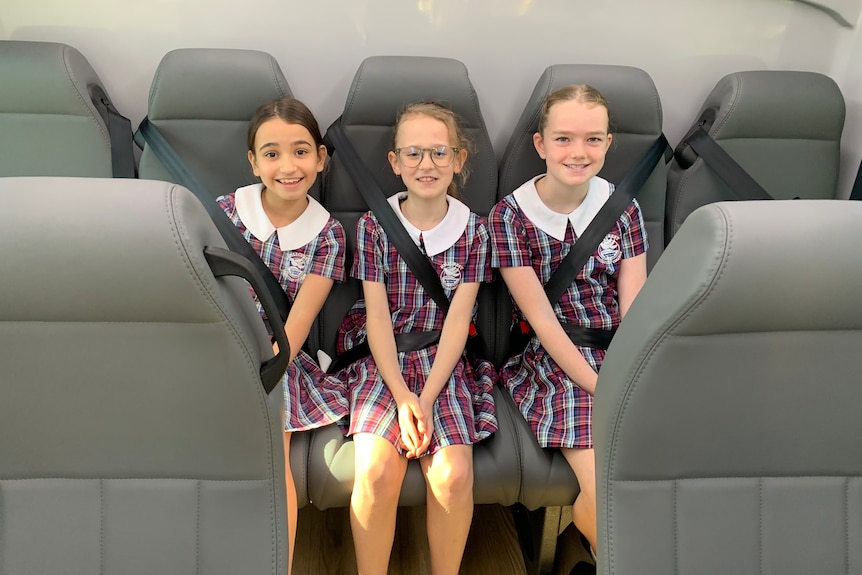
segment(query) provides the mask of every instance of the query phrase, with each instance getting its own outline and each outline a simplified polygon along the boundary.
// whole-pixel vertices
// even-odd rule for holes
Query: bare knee
[[[366,445],[370,442],[357,441],[355,445],[355,468],[354,491],[362,494],[373,499],[398,497],[406,470],[406,460],[390,445],[384,446],[371,441],[377,445]]]
[[[453,446],[442,449],[430,457],[429,463],[425,465],[425,473],[429,488],[440,502],[444,503],[451,500],[458,500],[472,495],[473,483],[472,449],[468,446]]]

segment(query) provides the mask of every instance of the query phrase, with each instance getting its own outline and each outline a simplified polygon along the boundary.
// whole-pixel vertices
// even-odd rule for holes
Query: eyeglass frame
[[[444,145],[430,148],[421,148],[414,146],[408,146],[393,149],[392,151],[396,156],[401,164],[410,168],[414,168],[421,165],[427,151],[433,165],[439,168],[447,167],[453,164],[461,148],[456,146],[448,146]],[[408,149],[420,150],[420,154],[419,161],[414,165],[410,165],[403,161],[400,151]],[[452,151],[451,158],[447,164],[442,165],[438,164],[432,152],[433,152],[442,148],[446,148]]]

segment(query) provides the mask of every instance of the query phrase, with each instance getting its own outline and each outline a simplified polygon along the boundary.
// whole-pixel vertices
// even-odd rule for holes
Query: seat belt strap
[[[90,89],[92,101],[107,127],[109,132],[112,168],[112,174],[114,178],[136,178],[136,173],[132,140],[132,132],[130,120],[119,113],[100,86],[94,85]]]
[[[204,207],[230,250],[243,256],[251,261],[260,274],[268,291],[272,295],[283,324],[286,322],[291,306],[290,300],[275,275],[239,231],[230,219],[218,205],[215,199],[200,181],[188,168],[156,127],[145,117],[139,127],[138,132],[158,160],[166,169],[176,183],[189,189],[198,199]]]
[[[852,200],[862,200],[862,162],[860,164],[849,199]]]
[[[704,130],[702,126],[697,125],[681,143],[680,148],[687,144],[724,182],[737,200],[770,200],[774,198],[761,187],[753,177],[749,174]]]

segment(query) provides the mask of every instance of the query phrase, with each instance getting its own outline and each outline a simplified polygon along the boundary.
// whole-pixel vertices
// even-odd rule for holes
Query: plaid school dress
[[[444,314],[407,267],[372,212],[362,215],[357,225],[357,242],[352,275],[361,280],[385,283],[395,333],[442,330]],[[492,363],[482,360],[470,361],[464,353],[435,401],[433,413],[434,431],[426,454],[431,454],[446,446],[477,443],[497,430],[493,396],[495,373]],[[430,242],[420,243],[420,249],[429,248],[426,252],[450,302],[458,284],[489,281],[491,273],[489,258],[490,243],[485,220],[474,214],[461,202],[449,197],[449,209],[444,221],[433,229],[422,233],[427,238],[448,226],[450,245],[441,251],[430,248]],[[396,403],[378,371],[373,357],[369,355],[345,368],[339,373],[349,389],[351,410],[348,434],[371,433],[385,438],[403,455]],[[420,350],[398,354],[398,360],[407,385],[417,395],[421,393],[438,349],[436,344]],[[365,310],[364,301],[360,299],[346,317],[340,328],[337,349],[340,353],[366,340]],[[404,193],[389,199],[407,230],[418,236],[418,232],[401,215],[398,200]],[[459,213],[461,234],[451,232]]]
[[[510,358],[501,369],[498,380],[509,392],[532,429],[542,447],[592,448],[591,423],[592,397],[574,383],[543,348],[534,334],[524,351]],[[633,200],[558,302],[554,302],[553,308],[559,320],[591,328],[616,329],[621,321],[617,297],[617,282],[621,260],[645,253],[648,247],[645,229],[637,201]],[[571,221],[566,222],[562,240],[548,232],[549,222],[565,215],[553,215],[540,201],[534,183],[542,176],[527,182],[496,205],[489,216],[492,240],[492,268],[531,266],[542,284],[546,283],[578,239]],[[598,177],[591,179],[590,190],[582,205],[587,212],[579,215],[586,220],[578,225],[584,228],[613,191],[613,185]],[[594,370],[598,372],[605,354],[604,350],[578,346],[579,351]],[[515,303],[513,314],[513,325],[525,318]],[[536,221],[529,218],[519,200],[530,209]],[[559,226],[554,232],[559,236],[563,235]]]
[[[263,211],[260,198],[262,184],[255,184],[218,198],[218,203],[257,253],[278,278],[292,304],[307,274],[313,274],[339,281],[345,280],[345,237],[343,228],[320,204],[310,197],[308,209],[293,223],[280,229],[274,229]],[[344,385],[338,378],[327,375],[304,350],[299,350],[283,377],[285,431],[299,431],[324,426],[344,418],[350,412]],[[266,316],[255,295],[255,300],[262,317]]]

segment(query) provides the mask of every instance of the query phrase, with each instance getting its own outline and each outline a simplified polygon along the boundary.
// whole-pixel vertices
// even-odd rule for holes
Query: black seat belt
[[[586,264],[588,260],[631,202],[641,190],[661,159],[669,160],[671,148],[663,132],[654,142],[626,175],[581,235],[545,285],[544,290],[552,306],[558,302]],[[607,349],[613,336],[614,331],[595,328],[588,328],[574,324],[561,322],[570,340],[577,345],[602,349]],[[524,321],[513,328],[510,347],[522,353],[532,335],[532,330]]]
[[[862,162],[860,164],[849,199],[852,200],[862,200]]]
[[[189,170],[158,129],[145,117],[139,127],[138,132],[156,157],[167,170],[176,183],[189,189],[203,205],[230,250],[248,259],[259,273],[267,290],[272,297],[282,321],[282,327],[287,319],[291,305],[287,295],[275,275],[242,235],[230,219],[218,205],[215,199],[193,173]]]
[[[754,178],[743,169],[706,131],[713,124],[715,117],[715,110],[709,109],[704,112],[700,120],[689,132],[678,146],[674,153],[678,163],[684,169],[693,164],[697,157],[692,158],[686,152],[686,147],[703,159],[705,164],[721,178],[734,196],[736,200],[772,200],[772,196],[761,187]]]
[[[401,257],[425,290],[445,315],[449,309],[449,301],[445,294],[437,274],[426,255],[422,253],[413,241],[388,202],[384,191],[371,172],[361,159],[344,131],[340,116],[326,131],[325,142],[330,154],[337,150],[344,166],[369,208],[375,216]],[[411,334],[395,334],[397,348],[399,352],[414,351],[439,342],[439,332],[413,332],[431,334],[423,337]],[[355,361],[370,354],[370,349],[366,340],[335,359],[327,371],[333,373]],[[469,351],[481,357],[485,355],[478,336],[472,336],[468,338]]]
[[[119,113],[100,86],[94,84],[90,86],[90,92],[91,100],[108,128],[110,143],[112,170],[113,178],[135,178],[136,174],[133,148],[132,143],[132,131],[130,121]]]

